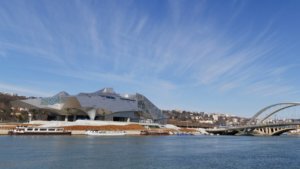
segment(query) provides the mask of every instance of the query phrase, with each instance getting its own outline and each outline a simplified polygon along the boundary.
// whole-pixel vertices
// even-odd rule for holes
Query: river
[[[259,136],[161,136],[134,136],[112,137],[82,136],[0,136],[0,168],[40,168],[104,168],[181,168],[274,168],[300,168],[300,136],[286,136],[273,136],[269,137]]]

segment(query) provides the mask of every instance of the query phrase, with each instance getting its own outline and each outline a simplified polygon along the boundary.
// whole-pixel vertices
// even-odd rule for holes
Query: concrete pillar
[[[73,121],[76,121],[77,116],[75,115],[74,114]]]
[[[68,115],[65,116],[65,120],[67,123],[68,119]]]
[[[57,121],[63,121],[63,116],[55,116],[57,117]]]
[[[271,129],[271,127],[269,127],[269,135],[271,135],[272,134]]]
[[[28,123],[30,123],[32,119],[32,116],[29,112],[28,114]],[[1,121],[2,121],[2,120],[1,119]]]
[[[130,122],[130,118],[129,119],[128,117],[127,122]]]

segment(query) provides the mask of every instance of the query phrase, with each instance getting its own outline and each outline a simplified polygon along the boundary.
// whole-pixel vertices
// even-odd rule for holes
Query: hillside
[[[3,121],[16,121],[17,117],[11,115],[11,114],[13,111],[11,108],[12,106],[9,101],[22,100],[27,98],[23,96],[13,96],[2,94],[0,94],[0,119]]]

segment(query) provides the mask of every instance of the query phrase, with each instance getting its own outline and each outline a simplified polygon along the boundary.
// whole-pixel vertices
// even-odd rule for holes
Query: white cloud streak
[[[6,92],[8,91],[14,93],[18,93],[20,92],[33,95],[42,96],[51,96],[54,94],[52,93],[48,93],[35,90],[22,87],[16,86],[5,84],[0,83],[0,89],[2,92]]]

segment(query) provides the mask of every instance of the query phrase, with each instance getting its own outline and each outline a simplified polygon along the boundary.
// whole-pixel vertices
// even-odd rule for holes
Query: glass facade
[[[136,95],[138,102],[138,106],[139,110],[146,112],[146,113],[151,115],[153,118],[153,122],[156,123],[162,124],[166,124],[166,120],[167,116],[165,116],[163,112],[159,109],[151,102],[144,96],[140,94],[137,93]]]
[[[138,106],[139,110],[143,111],[148,114],[150,115],[150,114],[147,109],[142,100],[138,101]]]
[[[61,103],[61,101],[60,97],[52,97],[50,98],[42,98],[41,101],[41,105],[54,105],[58,103]]]

